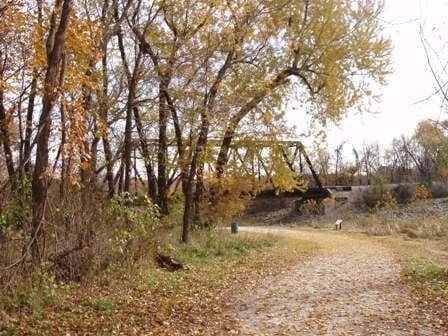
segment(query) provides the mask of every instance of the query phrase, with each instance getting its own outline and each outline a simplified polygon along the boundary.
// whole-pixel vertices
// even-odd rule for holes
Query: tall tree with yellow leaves
[[[72,0],[58,0],[55,4],[49,20],[49,26],[48,35],[46,41],[46,58],[47,64],[43,92],[42,108],[38,124],[36,156],[32,182],[33,209],[32,238],[31,249],[34,262],[40,262],[42,255],[42,243],[41,239],[43,231],[43,222],[49,182],[48,170],[49,148],[49,140],[51,128],[51,113],[58,97],[58,71],[63,55],[63,50],[65,42],[65,37],[69,22],[72,9]]]
[[[193,210],[193,191],[202,191],[201,169],[209,134],[225,136],[216,162],[216,173],[218,177],[223,176],[229,149],[235,133],[241,121],[253,111],[258,110],[267,111],[281,106],[290,92],[297,90],[314,118],[324,124],[329,120],[338,122],[347,109],[361,106],[370,95],[369,84],[376,82],[383,83],[388,72],[390,41],[384,37],[378,18],[383,6],[375,1],[282,1],[239,1],[189,1],[181,3],[168,1],[153,3],[152,10],[144,27],[132,27],[144,50],[152,59],[159,80],[161,101],[165,100],[172,114],[174,125],[179,118],[183,124],[176,131],[177,142],[184,146],[185,139],[190,139],[187,149],[179,147],[185,153],[180,156],[184,185],[185,202],[183,240],[188,241],[189,231]],[[163,147],[164,134],[159,132],[159,152]],[[188,15],[193,9],[196,16]]]

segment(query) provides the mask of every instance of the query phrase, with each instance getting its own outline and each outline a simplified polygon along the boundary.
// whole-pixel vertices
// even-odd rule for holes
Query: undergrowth
[[[271,274],[284,270],[300,256],[308,254],[316,248],[312,243],[291,239],[281,238],[265,235],[232,235],[219,231],[197,231],[190,245],[181,244],[177,239],[178,233],[169,230],[154,249],[154,253],[159,252],[169,254],[185,264],[187,270],[175,272],[169,272],[157,267],[151,256],[138,263],[109,267],[102,272],[84,280],[80,283],[58,283],[53,279],[49,279],[38,289],[24,289],[20,295],[10,299],[7,305],[1,299],[0,335],[59,335],[64,334],[109,335],[114,334],[139,335],[152,333],[158,335],[176,335],[174,331],[189,335],[191,326],[200,326],[196,320],[202,316],[210,320],[207,328],[217,327],[222,322],[221,313],[234,290],[255,286],[259,278]]]
[[[369,235],[376,236],[401,235],[413,239],[417,238],[426,239],[443,239],[448,237],[448,220],[434,216],[423,219],[419,219],[389,218],[385,218],[372,214],[370,215],[365,215],[361,217],[349,220],[347,223],[351,229],[361,230],[362,231]]]

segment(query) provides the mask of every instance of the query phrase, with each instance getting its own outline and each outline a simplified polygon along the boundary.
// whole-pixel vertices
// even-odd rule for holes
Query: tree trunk
[[[33,130],[33,120],[35,103],[35,99],[37,94],[38,76],[38,70],[36,67],[33,71],[33,76],[31,84],[27,110],[26,121],[25,137],[24,142],[24,147],[23,162],[20,164],[26,174],[30,176],[31,166],[31,152],[32,150],[31,141]],[[36,0],[37,5],[38,19],[38,29],[42,31],[42,0]]]
[[[147,176],[148,190],[148,196],[155,204],[157,201],[157,179],[155,175],[153,166],[151,162],[149,147],[146,137],[144,133],[143,126],[138,108],[134,106],[134,117],[139,137],[140,145],[140,149],[144,159]]]
[[[205,110],[201,117],[201,127],[199,136],[190,166],[190,170],[185,190],[185,195],[184,214],[183,219],[182,240],[184,243],[188,243],[190,239],[191,222],[193,218],[194,212],[194,205],[193,188],[195,177],[197,173],[198,162],[203,161],[203,152],[207,143],[207,140],[209,124],[208,116]]]
[[[66,164],[65,155],[66,133],[66,123],[65,106],[62,101],[60,107],[61,137],[60,152],[61,158],[61,162],[60,185],[60,194],[62,200],[65,196],[66,178]],[[66,63],[66,58],[63,54],[61,62],[61,67],[59,81],[59,85],[63,85],[65,77]]]
[[[24,149],[23,160],[22,164],[24,172],[29,175],[31,167],[31,141],[33,126],[33,120],[35,101],[36,96],[37,92],[37,73],[33,73],[33,78],[31,84],[30,92],[28,100],[28,104],[26,118],[26,123],[24,145]]]
[[[117,172],[118,178],[118,194],[121,194],[123,191],[124,173],[124,163],[122,159],[121,161],[118,173]]]
[[[165,89],[161,82],[159,92],[159,127],[158,150],[158,203],[162,213],[164,214],[168,214],[168,208],[167,197],[168,193],[167,186],[167,138],[166,134],[168,117],[168,113],[166,101],[165,97],[162,93]]]
[[[61,105],[60,111],[61,123],[61,169],[60,176],[61,174],[60,187],[60,195],[61,199],[63,199],[65,195],[66,177],[66,168],[65,151],[66,135],[66,131],[65,110],[64,105]]]
[[[108,138],[107,133],[102,136],[103,147],[105,156],[106,166],[106,180],[107,178],[109,196],[111,199],[114,195],[115,191],[115,185],[114,181],[113,170],[112,153],[110,144]]]
[[[89,121],[87,117],[87,114],[90,110],[92,106],[92,88],[85,86],[82,88],[83,94],[83,103],[84,115],[85,119],[84,121],[86,129],[87,134],[85,134],[83,153],[81,153],[81,157],[80,159],[81,163],[80,170],[81,184],[85,187],[92,188],[92,176],[95,172],[95,168],[92,163],[92,159],[90,149],[88,133],[89,133]],[[94,65],[92,61],[89,61],[89,67],[85,74],[87,78],[91,78],[94,69]],[[96,133],[94,136],[96,137]]]
[[[133,85],[133,80],[129,85],[128,99],[126,111],[126,119],[124,139],[124,145],[123,150],[122,159],[124,163],[124,192],[130,192],[131,173],[132,165],[131,159],[132,143],[132,116],[133,104],[135,96],[135,85]]]
[[[192,165],[188,179],[185,188],[185,193],[184,212],[183,217],[182,238],[182,242],[187,243],[190,241],[191,222],[193,215],[193,204],[194,206],[193,192],[194,170],[196,169],[196,165]]]
[[[1,137],[0,139],[3,145],[3,149],[5,156],[5,160],[7,168],[9,180],[13,189],[15,186],[16,179],[12,153],[9,133],[8,130],[8,122],[4,105],[4,95],[3,90],[0,90],[0,133]],[[0,53],[0,59],[1,57],[1,51]],[[0,80],[2,77],[0,75]]]
[[[103,150],[104,150],[106,171],[106,178],[108,186],[109,197],[113,197],[115,191],[114,188],[114,179],[113,172],[112,153],[110,143],[108,137],[108,132],[109,128],[108,121],[108,82],[107,59],[107,44],[103,48],[102,67],[102,87],[101,110],[101,114],[100,112],[102,127],[104,128],[101,132],[102,136]]]
[[[230,150],[230,146],[235,132],[236,126],[242,118],[234,118],[235,122],[230,124],[226,130],[224,136],[218,156],[216,167],[216,175],[218,179],[222,178],[224,174],[224,168],[227,163],[229,150]]]
[[[32,239],[31,250],[34,263],[38,264],[42,260],[43,252],[42,241],[44,226],[43,220],[48,190],[48,176],[47,172],[48,166],[49,147],[48,146],[51,128],[51,112],[57,98],[57,74],[58,66],[61,60],[65,37],[65,33],[68,25],[72,4],[72,0],[57,0],[50,21],[50,27],[46,45],[47,47],[47,67],[43,91],[42,110],[38,125],[36,159],[32,182],[33,217],[32,226]],[[56,18],[58,11],[60,14],[59,24],[56,23]]]
[[[90,183],[92,186],[96,186],[97,181],[97,177],[96,170],[97,172],[98,152],[98,145],[101,139],[101,137],[99,134],[98,124],[96,116],[94,116],[94,137],[90,146],[90,166],[89,179]]]
[[[205,188],[204,187],[204,179],[203,175],[204,167],[204,160],[199,160],[196,170],[196,184],[194,200],[194,216],[195,220],[199,220],[200,218],[200,206],[202,202],[203,201]]]

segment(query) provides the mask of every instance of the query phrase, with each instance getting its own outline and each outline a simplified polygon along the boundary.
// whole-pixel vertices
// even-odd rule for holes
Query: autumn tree
[[[326,145],[320,144],[315,144],[313,151],[313,161],[316,167],[318,175],[324,180],[324,184],[327,185],[331,183],[329,179],[330,174],[331,162],[331,156]]]
[[[8,117],[6,103],[2,100],[2,115],[5,119],[2,141],[12,185],[18,177],[27,179],[31,177],[32,187],[32,200],[33,216],[30,233],[31,238],[23,252],[32,251],[34,261],[39,262],[43,255],[43,242],[44,218],[48,189],[59,160],[69,153],[63,152],[64,141],[53,140],[52,135],[58,132],[54,129],[67,130],[67,140],[76,148],[85,135],[80,120],[84,120],[86,111],[80,109],[82,88],[91,83],[85,79],[83,70],[86,63],[87,55],[95,55],[96,51],[88,42],[89,38],[77,35],[81,31],[87,31],[86,21],[74,13],[74,3],[70,1],[57,1],[50,6],[45,2],[37,1],[35,8],[31,3],[11,2],[2,13],[7,20],[1,22],[11,24],[2,33],[3,40],[2,49],[5,59],[1,84],[3,93],[7,92],[10,115]],[[53,113],[57,105],[60,109],[61,115],[66,115],[69,128],[64,124],[58,123]],[[50,148],[59,143],[56,157],[50,158]],[[40,107],[40,114],[35,129],[34,126],[36,107]],[[31,44],[33,53],[25,51]],[[95,31],[94,27],[88,26],[91,30]],[[32,177],[30,170],[33,165]]]
[[[362,171],[363,171],[367,181],[367,185],[371,185],[373,181],[373,177],[380,167],[381,163],[381,154],[379,146],[377,143],[373,143],[369,144],[364,144],[361,151],[362,155],[361,159],[362,165]]]
[[[30,42],[37,38],[38,30],[34,32],[33,27],[28,24],[27,17],[28,8],[18,1],[6,2],[0,13],[0,109],[0,141],[4,155],[4,161],[11,186],[14,186],[16,181],[22,173],[24,167],[28,167],[30,162],[30,154],[34,99],[37,88],[37,70],[32,67],[34,63],[33,54],[28,51]],[[32,79],[31,83],[27,80],[32,72]],[[38,7],[38,12],[42,11]]]
[[[389,41],[383,37],[377,18],[382,8],[373,2],[354,4],[350,2],[285,2],[274,4],[268,1],[246,1],[218,3],[205,1],[188,1],[181,4],[167,1],[161,3],[155,2],[149,7],[146,23],[132,26],[145,54],[151,59],[159,87],[159,195],[166,187],[163,181],[166,151],[165,128],[168,110],[173,121],[185,197],[184,233],[182,238],[187,241],[194,203],[193,191],[200,192],[203,184],[201,174],[207,141],[210,134],[222,135],[224,139],[216,163],[217,176],[222,178],[231,142],[240,123],[247,115],[256,110],[267,112],[281,106],[287,93],[294,89],[304,88],[303,100],[312,106],[314,117],[324,123],[327,119],[338,121],[346,109],[361,103],[369,80],[359,81],[354,77],[361,76],[376,81],[383,82],[388,70]],[[224,25],[222,20],[225,16],[227,21]]]
[[[343,149],[345,145],[345,141],[342,142],[342,143],[337,146],[334,152],[335,158],[335,165],[334,163],[335,171],[335,185],[339,184],[339,176],[340,174],[344,168],[344,164]]]
[[[277,89],[305,89],[301,98],[312,106],[311,115],[317,120],[325,124],[327,120],[338,121],[348,108],[361,104],[368,90],[365,86],[370,84],[369,80],[360,82],[355,78],[360,75],[383,83],[388,70],[389,41],[383,37],[378,18],[382,7],[374,2],[354,3],[349,1],[335,2],[306,2],[289,2],[274,18],[281,28],[287,27],[282,46],[282,62],[257,83],[260,89],[228,120],[221,150],[217,163],[217,174],[222,175],[229,144],[240,121],[267,97],[271,96]],[[297,80],[287,80],[294,77]]]
[[[38,126],[39,131],[37,135],[36,159],[32,183],[33,207],[33,221],[32,226],[33,230],[32,234],[33,240],[31,245],[33,258],[36,262],[40,262],[42,255],[42,249],[40,245],[43,228],[43,220],[47,196],[49,179],[48,173],[49,147],[48,149],[51,129],[51,113],[58,96],[57,85],[58,87],[58,71],[63,55],[63,51],[65,40],[65,36],[69,22],[73,4],[71,0],[66,0],[62,1],[56,1],[53,11],[49,19],[49,28],[46,43],[46,72],[43,87],[42,109],[40,115]]]
[[[184,197],[183,240],[188,242],[192,222],[202,204],[207,201],[207,185],[213,182],[217,187],[227,177],[239,170],[230,168],[230,151],[235,140],[244,140],[248,144],[256,140],[274,143],[267,149],[246,149],[234,154],[233,164],[253,172],[257,168],[242,164],[239,155],[254,163],[257,152],[261,157],[257,170],[265,163],[265,172],[280,189],[293,188],[299,180],[297,168],[282,159],[298,155],[290,149],[274,146],[276,141],[293,137],[294,133],[285,125],[283,114],[286,102],[295,92],[303,114],[308,113],[316,123],[338,122],[348,110],[363,107],[370,97],[372,84],[383,83],[388,72],[390,43],[383,33],[379,18],[383,5],[374,1],[292,1],[248,0],[226,1],[202,0],[175,1],[171,0],[129,1],[106,0],[89,2],[58,0],[54,2],[38,0],[34,2],[10,2],[0,10],[1,56],[4,60],[0,84],[0,120],[1,142],[6,173],[12,185],[19,175],[32,176],[33,201],[32,248],[35,260],[39,261],[43,254],[45,207],[50,183],[56,179],[60,184],[60,195],[67,198],[73,185],[81,192],[84,204],[89,205],[89,197],[106,189],[109,197],[146,185],[146,191],[164,215],[169,213],[169,196],[179,184]],[[26,52],[32,42],[33,53]]]
[[[430,184],[436,176],[445,177],[447,173],[447,167],[448,139],[446,129],[442,123],[432,120],[423,120],[418,125],[412,137],[408,139],[403,139],[403,148],[409,156],[415,166],[422,181]]]

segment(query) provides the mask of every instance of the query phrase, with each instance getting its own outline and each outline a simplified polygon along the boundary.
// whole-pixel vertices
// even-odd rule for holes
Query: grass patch
[[[414,254],[402,263],[402,271],[404,280],[413,288],[416,300],[422,304],[424,310],[432,310],[437,316],[446,327],[448,324],[447,318],[448,314],[448,266],[446,261],[440,260],[424,252],[416,254],[416,250],[407,252]]]
[[[204,237],[195,240],[192,244],[184,246],[177,250],[177,257],[185,263],[194,265],[204,263],[214,259],[222,260],[245,256],[252,250],[261,251],[259,250],[270,248],[280,243],[281,239],[271,236],[258,236],[241,234],[238,236],[225,234],[221,234],[210,231]]]
[[[251,276],[256,277],[262,275],[266,271],[278,268],[292,262],[300,255],[308,253],[316,248],[315,244],[295,239],[287,239],[272,235],[239,233],[238,235],[231,235],[227,233],[211,231],[207,232],[197,232],[191,243],[187,245],[180,243],[170,244],[161,248],[164,253],[174,256],[188,267],[186,271],[170,272],[156,268],[144,269],[141,275],[143,288],[159,295],[166,296],[160,307],[161,311],[168,312],[175,308],[184,298],[194,293],[205,296],[219,289],[231,288],[238,283],[248,283],[252,281]]]
[[[445,244],[443,240],[419,239],[409,239],[409,237],[397,236],[391,236],[387,237],[377,238],[386,247],[394,251],[397,262],[401,265],[401,272],[402,280],[411,287],[415,295],[415,299],[426,306],[424,307],[434,306],[444,321],[448,314],[448,261],[445,254],[440,248],[439,244]]]
[[[116,300],[105,298],[94,298],[96,299],[92,299],[87,303],[92,307],[100,311],[109,313],[112,312],[118,308],[119,308],[120,304]]]
[[[31,315],[35,318],[40,318],[42,313],[46,308],[54,306],[64,299],[66,295],[70,293],[70,285],[66,284],[57,284],[53,278],[45,275],[33,275],[35,278],[35,285],[32,286],[31,282],[24,282],[20,283],[13,295],[3,295],[0,299],[0,313],[4,312],[8,314],[22,313]]]
[[[445,297],[448,293],[448,268],[439,265],[432,262],[428,259],[420,256],[421,257],[413,257],[406,262],[404,268],[404,274],[409,281],[417,287],[426,290],[428,290],[437,295],[443,294]]]

